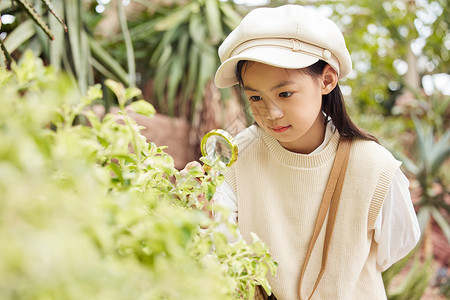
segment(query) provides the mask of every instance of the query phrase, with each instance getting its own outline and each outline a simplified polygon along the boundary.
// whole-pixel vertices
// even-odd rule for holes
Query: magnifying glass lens
[[[212,159],[218,159],[227,165],[228,164],[229,164],[232,158],[232,150],[231,146],[227,140],[221,136],[213,135],[214,136],[210,136],[206,142],[206,152],[208,157]]]
[[[237,144],[233,140],[232,136],[227,132],[223,130],[219,129],[215,129],[206,134],[203,138],[201,142],[201,146],[202,156],[206,157],[212,161],[218,160],[222,162],[228,167],[232,165],[236,160],[238,155],[238,151]]]

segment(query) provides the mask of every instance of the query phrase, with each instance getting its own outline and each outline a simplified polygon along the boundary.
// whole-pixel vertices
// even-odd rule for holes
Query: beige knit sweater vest
[[[251,126],[237,136],[239,155],[237,162],[225,174],[226,180],[236,193],[238,208],[238,225],[244,239],[251,243],[251,232],[255,233],[266,242],[273,257],[280,264],[275,277],[269,277],[269,281],[278,300],[292,300],[299,299],[299,278],[313,230],[322,197],[334,159],[340,135],[336,132],[327,145],[321,152],[314,155],[302,155],[287,151],[272,137],[256,126]],[[377,244],[373,239],[374,224],[395,172],[400,165],[387,150],[375,142],[355,140],[352,145],[347,171],[340,200],[325,273],[312,299],[358,299],[387,299],[380,272],[376,265]],[[320,269],[325,231],[324,225],[310,259],[302,286],[302,298],[307,299],[311,292]]]

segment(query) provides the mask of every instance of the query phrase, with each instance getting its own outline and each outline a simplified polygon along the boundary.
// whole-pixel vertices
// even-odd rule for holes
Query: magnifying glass
[[[232,165],[237,159],[238,155],[238,148],[232,137],[229,133],[224,130],[220,129],[216,129],[209,132],[202,138],[201,145],[201,149],[202,155],[206,157],[212,161],[216,161],[217,159],[222,162],[228,167]]]

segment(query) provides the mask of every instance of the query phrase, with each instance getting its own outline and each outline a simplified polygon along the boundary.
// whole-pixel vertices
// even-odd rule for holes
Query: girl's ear
[[[322,74],[322,95],[326,95],[330,93],[336,86],[338,82],[338,77],[336,72],[331,66],[327,64],[324,68]]]

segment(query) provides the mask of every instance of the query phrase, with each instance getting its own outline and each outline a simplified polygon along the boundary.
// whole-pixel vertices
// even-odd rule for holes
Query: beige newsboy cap
[[[352,67],[351,58],[346,46],[342,33],[334,22],[299,5],[286,5],[274,8],[258,8],[253,10],[245,16],[240,24],[227,37],[219,48],[219,56],[222,63],[215,74],[215,83],[217,87],[222,88],[228,87],[238,83],[235,73],[237,63],[241,60],[255,61],[277,67],[292,69],[297,69],[307,67],[315,63],[320,59],[325,61],[335,69],[340,79],[348,75]]]

